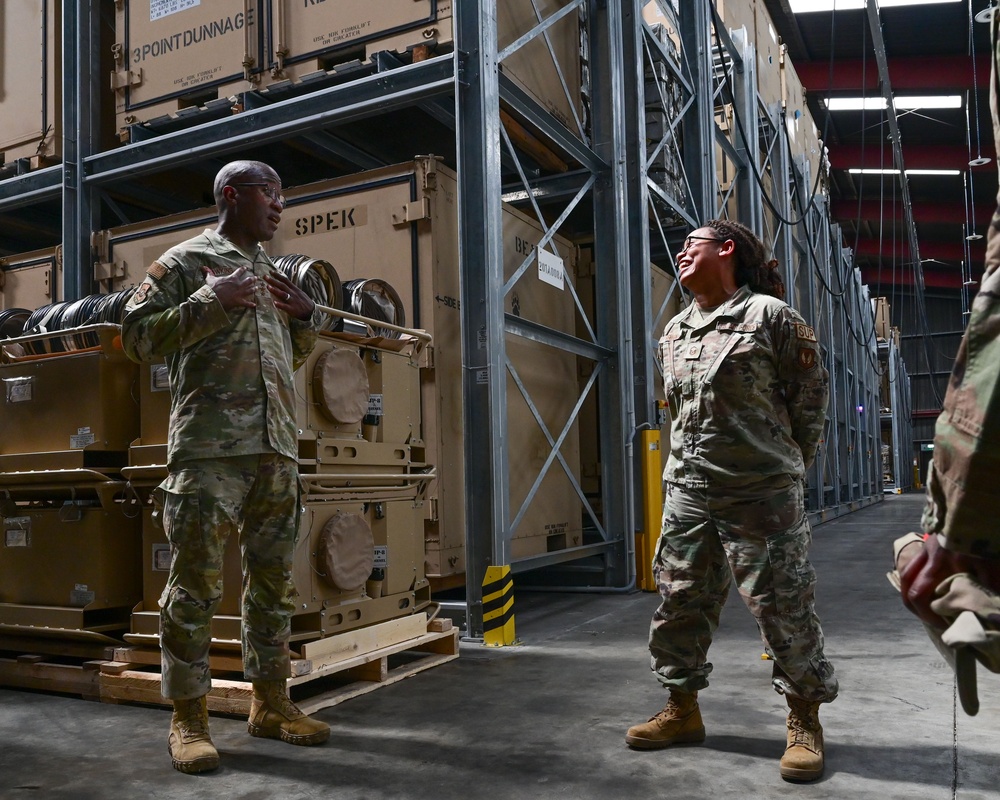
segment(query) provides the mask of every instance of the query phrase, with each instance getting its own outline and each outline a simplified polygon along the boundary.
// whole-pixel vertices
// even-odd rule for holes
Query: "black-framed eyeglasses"
[[[240,187],[253,186],[262,187],[261,192],[270,199],[278,203],[283,207],[287,204],[285,198],[280,192],[280,190],[272,188],[268,182],[243,182],[241,183],[234,183],[229,185],[236,187]]]
[[[723,242],[727,240],[713,237],[706,237],[689,235],[684,241],[683,245],[679,251],[680,252],[684,252],[688,250],[694,241],[706,241]]]

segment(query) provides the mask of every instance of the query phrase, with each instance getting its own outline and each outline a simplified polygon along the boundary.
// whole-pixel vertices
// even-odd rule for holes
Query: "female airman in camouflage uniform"
[[[781,299],[785,290],[759,239],[741,223],[714,219],[689,235],[677,257],[680,283],[694,295],[694,302],[667,324],[659,343],[665,390],[671,413],[670,452],[665,470],[666,496],[662,529],[653,566],[662,600],[650,628],[651,667],[671,695],[665,708],[648,722],[630,728],[625,739],[631,747],[651,749],[704,740],[705,734],[696,694],[707,685],[712,666],[706,656],[732,581],[755,618],[773,665],[773,685],[789,701],[788,746],[781,763],[781,774],[788,779],[813,780],[823,773],[823,744],[817,706],[836,698],[838,687],[833,668],[823,653],[823,636],[814,607],[815,574],[806,556],[812,533],[804,511],[803,480],[821,442],[828,399],[828,377],[813,329]]]

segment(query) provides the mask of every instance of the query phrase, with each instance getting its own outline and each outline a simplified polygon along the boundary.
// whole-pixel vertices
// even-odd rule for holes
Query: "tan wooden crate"
[[[39,167],[47,160],[58,160],[61,156],[61,2],[54,0],[31,2],[27,0],[7,0],[3,5],[3,17],[0,26],[0,163],[8,163],[21,158],[33,158]]]
[[[0,258],[0,309],[23,308],[31,311],[57,301],[60,296],[62,269],[61,247],[38,250]]]
[[[392,285],[402,300],[407,326],[426,329],[434,335],[430,369],[421,371],[421,423],[426,462],[437,470],[437,479],[429,486],[427,538],[429,574],[464,572],[464,438],[462,404],[462,372],[457,255],[457,187],[455,175],[431,157],[336,180],[285,189],[288,204],[275,237],[266,246],[270,255],[301,254],[331,262],[342,281],[379,277]],[[102,232],[104,271],[116,275],[110,286],[118,288],[140,282],[146,266],[168,248],[214,224],[214,214],[207,210]],[[577,385],[576,357],[517,337],[508,337],[508,356],[524,382],[554,438],[558,436],[577,398],[564,387]],[[582,505],[558,463],[548,473],[514,537],[541,539],[516,545],[516,552],[527,555],[545,551],[559,540],[565,548],[582,543]],[[508,383],[512,515],[524,500],[548,452],[547,442],[511,379]],[[575,333],[575,307],[568,287],[560,289],[543,282],[534,262],[506,298],[506,311],[571,334]],[[542,238],[539,224],[511,207],[504,207],[505,274],[511,276]],[[579,425],[572,426],[561,452],[579,477]],[[553,240],[568,273],[567,283],[574,282],[576,250],[558,236]]]
[[[255,87],[259,80],[263,30],[259,23],[261,11],[260,0],[125,0],[116,4],[116,35],[112,50],[114,61],[111,84],[115,97],[116,125],[123,140],[127,140],[127,126],[200,108],[213,101],[227,102],[227,96]]]

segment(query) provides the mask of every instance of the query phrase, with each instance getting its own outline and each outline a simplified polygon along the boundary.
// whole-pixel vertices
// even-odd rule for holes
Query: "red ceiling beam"
[[[955,241],[921,241],[919,243],[921,259],[934,259],[942,261],[960,262],[965,259],[964,244],[961,240]],[[908,245],[904,242],[888,240],[883,241],[881,245],[877,239],[860,239],[855,253],[859,256],[877,256],[882,255],[886,259],[891,259],[894,252],[896,259],[909,259],[909,252]],[[985,254],[985,238],[972,243],[972,261],[981,263]]]
[[[958,169],[963,171],[969,169],[970,154],[968,148],[961,145],[908,145],[904,143],[903,148],[904,168],[909,169]],[[891,146],[879,148],[870,144],[863,149],[864,162],[862,164],[862,146],[853,144],[840,144],[829,148],[829,156],[831,167],[837,169],[867,168],[872,169],[894,169],[894,160]],[[977,174],[990,174],[990,178],[995,178],[997,169],[995,149],[991,143],[981,147],[981,154],[994,160],[982,167],[974,168]],[[980,154],[978,150],[973,152],[973,157]]]
[[[913,220],[918,223],[948,223],[963,224],[966,220],[966,210],[963,203],[945,202],[930,203],[923,202],[912,205]],[[893,203],[887,200],[884,204],[876,200],[863,200],[860,205],[860,219],[865,220],[893,219],[900,220],[904,217],[902,203]],[[834,200],[831,205],[831,214],[835,219],[852,220],[859,218],[859,203],[855,200]],[[976,210],[976,224],[989,225],[993,212],[992,206],[980,203]]]
[[[909,286],[915,285],[915,278],[912,270],[898,271],[894,274],[884,269],[880,273],[877,268],[863,267],[861,270],[862,282],[872,286],[878,285]],[[960,271],[935,270],[924,268],[923,273],[923,280],[925,288],[936,288],[961,289],[963,281]],[[976,284],[969,288],[976,289]]]
[[[935,56],[937,57],[889,58],[888,63],[890,82],[894,92],[911,92],[924,94],[940,91],[967,90],[974,85],[974,74],[972,58],[968,56]],[[860,60],[834,61],[832,87],[829,62],[813,61],[793,64],[805,89],[813,94],[824,95],[830,90],[862,92],[863,79],[868,95],[879,90],[877,66],[872,57],[866,64]],[[975,80],[979,88],[985,90],[989,88],[990,62],[988,54],[976,57]]]

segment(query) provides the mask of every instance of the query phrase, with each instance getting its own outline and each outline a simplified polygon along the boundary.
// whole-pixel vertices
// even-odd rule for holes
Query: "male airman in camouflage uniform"
[[[828,379],[814,331],[797,312],[777,298],[730,282],[719,295],[714,277],[708,286],[723,303],[693,303],[667,324],[659,344],[665,392],[671,413],[670,451],[664,474],[666,493],[662,531],[652,567],[663,602],[653,616],[650,631],[651,668],[672,696],[665,709],[647,723],[631,727],[625,740],[631,747],[650,749],[703,740],[705,733],[696,699],[713,668],[706,657],[733,579],[756,621],[773,665],[773,684],[789,701],[789,746],[780,771],[784,777],[809,781],[822,774],[822,735],[815,708],[837,696],[838,686],[832,665],[824,656],[822,631],[814,608],[815,573],[806,556],[812,535],[804,510],[803,479],[822,439],[828,396]],[[732,275],[732,263],[742,242],[760,242],[744,227],[730,221],[713,221],[690,236],[679,256],[682,283],[698,295],[694,269]]]
[[[900,574],[903,599],[907,607],[933,628],[944,628],[948,623],[932,610],[931,603],[940,599],[944,582],[957,575],[968,574],[994,594],[1000,593],[1000,529],[997,525],[996,485],[1000,464],[1000,309],[1000,194],[987,236],[985,273],[971,309],[969,322],[955,361],[943,405],[935,427],[934,456],[927,475],[927,502],[922,521],[923,532],[929,536],[922,551]],[[991,19],[992,57],[990,101],[995,143],[1000,151],[1000,29],[996,12]]]
[[[255,685],[249,732],[298,744],[317,744],[329,738],[329,727],[302,714],[287,698],[284,682],[290,674],[289,634],[295,594],[291,574],[300,513],[293,369],[303,362],[315,343],[319,315],[312,300],[274,267],[259,243],[273,238],[284,203],[278,174],[261,162],[243,161],[227,164],[217,175],[214,189],[219,212],[219,225],[171,249],[154,262],[129,303],[121,329],[125,352],[137,362],[165,357],[170,377],[171,407],[168,438],[168,476],[157,491],[172,557],[169,577],[161,599],[162,694],[175,704],[168,745],[175,768],[188,773],[214,769],[220,759],[209,737],[206,698],[211,686],[208,660],[211,618],[221,599],[223,555],[228,536],[239,535],[244,575],[242,592],[244,672]]]

